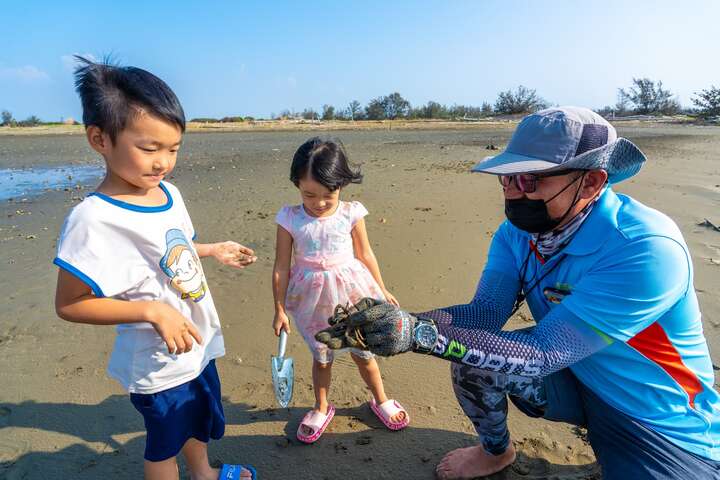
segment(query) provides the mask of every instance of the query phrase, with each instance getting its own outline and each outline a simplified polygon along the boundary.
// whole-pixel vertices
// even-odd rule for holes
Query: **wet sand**
[[[240,272],[207,260],[203,263],[223,324],[228,355],[218,361],[227,417],[226,437],[209,447],[212,461],[253,463],[262,478],[432,479],[435,465],[447,450],[475,443],[474,430],[454,400],[446,361],[413,354],[379,360],[388,394],[403,403],[412,417],[411,427],[401,432],[388,432],[364,404],[370,396],[349,357],[336,361],[331,397],[339,412],[317,445],[305,446],[293,438],[300,418],[313,403],[309,354],[298,335],[291,335],[288,349],[296,364],[295,394],[289,409],[277,409],[271,386],[269,359],[277,344],[270,327],[273,312],[270,278],[274,253],[274,214],[283,204],[300,202],[297,190],[288,180],[290,157],[309,132],[238,132],[234,133],[188,133],[172,182],[182,191],[201,243],[232,239],[256,249],[259,263]],[[0,203],[0,291],[5,292],[0,315],[0,370],[3,379],[0,394],[0,477],[11,479],[70,478],[139,478],[142,472],[143,424],[121,388],[104,373],[114,334],[112,328],[70,324],[55,317],[53,304],[56,269],[52,264],[57,234],[66,212],[89,191],[86,187],[45,192],[39,197],[16,198]],[[492,152],[484,148],[491,143],[503,148],[513,127],[480,126],[458,130],[333,131],[345,143],[353,162],[362,164],[366,182],[343,191],[343,199],[360,199],[369,210],[368,231],[387,284],[405,308],[414,311],[465,302],[471,297],[483,265],[492,232],[502,220],[502,200],[496,178],[468,173],[471,164]],[[619,128],[621,134],[636,142],[651,159],[640,174],[616,189],[670,215],[681,227],[693,255],[696,287],[714,360],[720,352],[720,232],[699,224],[706,219],[720,226],[720,127],[651,125]],[[529,419],[512,409],[509,422],[520,459],[509,469],[493,478],[524,479],[554,478],[565,479],[599,478],[592,451],[578,428]],[[5,136],[0,139],[0,167],[46,167],[99,162],[80,135],[59,136]],[[528,325],[520,316],[510,321],[513,327]]]

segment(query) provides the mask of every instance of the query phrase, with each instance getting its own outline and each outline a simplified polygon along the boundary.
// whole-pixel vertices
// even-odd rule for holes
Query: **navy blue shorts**
[[[149,461],[161,461],[177,456],[186,442],[191,438],[207,443],[211,439],[221,439],[225,428],[225,418],[221,402],[221,393],[220,382],[214,360],[213,359],[195,379],[167,390],[152,394],[130,394],[131,400],[136,409],[143,415],[147,436],[144,458]]]
[[[514,404],[527,415],[587,427],[589,441],[601,466],[604,479],[629,479],[638,480],[661,479],[690,479],[695,480],[720,479],[720,463],[684,450],[648,427],[607,404],[592,391],[577,380],[568,368],[544,377],[544,386],[548,405],[542,410],[517,397],[509,396]]]

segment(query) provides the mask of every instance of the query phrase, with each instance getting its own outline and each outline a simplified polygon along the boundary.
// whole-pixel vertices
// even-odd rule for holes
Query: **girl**
[[[313,338],[317,332],[327,327],[336,305],[352,304],[364,297],[383,299],[398,306],[396,298],[385,288],[375,256],[370,246],[363,217],[369,213],[360,202],[344,202],[339,199],[342,188],[351,183],[361,183],[362,175],[350,168],[345,151],[339,142],[314,137],[301,145],[294,155],[291,167],[290,179],[300,191],[302,201],[300,205],[283,207],[277,214],[277,237],[276,256],[273,274],[273,289],[275,304],[274,332],[278,336],[281,330],[290,331],[287,313],[292,315],[299,330],[313,355],[312,377],[316,401],[315,407],[304,416],[298,429],[297,438],[304,443],[313,443],[320,437],[333,417],[336,409],[328,401],[333,352]],[[369,403],[372,410],[390,430],[400,430],[409,424],[409,414],[399,403],[386,397],[378,365],[371,353],[350,348],[350,353],[373,396]],[[290,269],[291,257],[295,259]]]

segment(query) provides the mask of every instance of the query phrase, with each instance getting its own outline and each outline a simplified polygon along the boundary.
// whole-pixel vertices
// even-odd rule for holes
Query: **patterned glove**
[[[413,348],[412,334],[416,323],[416,318],[410,314],[389,303],[380,301],[370,298],[364,298],[354,305],[346,307],[338,305],[333,316],[329,319],[330,327],[319,332],[315,336],[316,340],[325,344],[332,349],[337,349],[349,347],[364,349],[382,356],[389,356],[409,351]]]

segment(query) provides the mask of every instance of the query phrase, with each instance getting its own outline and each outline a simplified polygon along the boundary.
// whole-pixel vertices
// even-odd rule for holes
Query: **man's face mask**
[[[518,199],[505,199],[505,213],[508,220],[515,226],[520,229],[530,233],[544,233],[552,230],[562,223],[578,201],[578,194],[582,185],[582,181],[577,189],[573,201],[566,211],[560,218],[554,219],[548,213],[547,205],[578,180],[584,178],[586,172],[583,172],[547,201],[540,199],[530,199],[525,196]],[[526,175],[508,176],[501,177],[501,182],[506,189],[514,176],[519,189],[525,193],[531,193],[535,191],[534,184],[539,176],[535,176],[535,182],[532,183],[532,190],[524,188],[528,179],[518,178],[516,177],[526,177]]]

